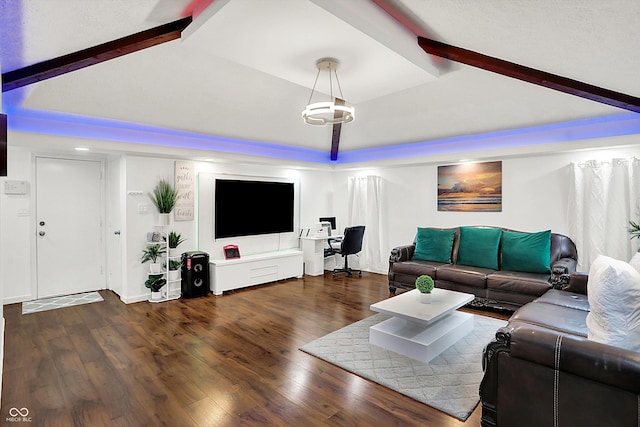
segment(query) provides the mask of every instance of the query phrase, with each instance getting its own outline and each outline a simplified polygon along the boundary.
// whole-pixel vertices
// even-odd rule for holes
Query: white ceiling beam
[[[392,19],[386,11],[369,0],[354,0],[346,1],[324,0],[310,0],[311,2],[375,40],[379,43],[407,60],[436,78],[440,75],[439,70],[433,64],[429,57],[425,57],[421,48],[416,49],[416,34]]]

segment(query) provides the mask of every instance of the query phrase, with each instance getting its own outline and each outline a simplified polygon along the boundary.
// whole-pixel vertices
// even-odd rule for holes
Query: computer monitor
[[[329,222],[331,225],[331,229],[334,230],[336,229],[336,217],[320,217],[319,220],[319,222]]]

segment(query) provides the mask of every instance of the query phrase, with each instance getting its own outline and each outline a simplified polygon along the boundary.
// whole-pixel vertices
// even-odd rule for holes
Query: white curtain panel
[[[612,159],[608,161],[591,161],[571,164],[571,180],[567,221],[569,225],[570,235],[577,247],[579,260],[578,271],[588,271],[593,260],[600,254],[624,261],[629,261],[634,251],[638,249],[637,239],[631,241],[627,229],[630,220],[640,222],[640,158]]]
[[[382,185],[383,181],[380,176],[357,176],[348,178],[348,222],[349,226],[362,225],[366,226],[363,242],[363,249],[359,257],[359,265],[361,269],[385,274],[387,270],[387,260],[388,254],[384,254],[382,226]]]

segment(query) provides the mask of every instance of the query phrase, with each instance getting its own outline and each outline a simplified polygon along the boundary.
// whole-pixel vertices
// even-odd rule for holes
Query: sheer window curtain
[[[587,271],[595,258],[601,254],[617,259],[628,261],[638,248],[637,239],[631,241],[627,232],[629,220],[640,221],[640,158],[612,159],[608,161],[592,161],[571,164],[571,180],[568,211],[567,209],[570,234],[577,247],[579,260],[578,271]]]
[[[387,266],[386,261],[388,254],[384,254],[382,216],[382,185],[383,181],[380,176],[357,176],[348,178],[348,209],[347,213],[349,225],[362,225],[366,226],[363,242],[363,248],[359,258],[359,265],[361,269],[385,274]]]

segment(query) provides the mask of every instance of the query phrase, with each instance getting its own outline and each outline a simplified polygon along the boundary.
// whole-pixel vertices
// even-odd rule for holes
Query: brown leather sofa
[[[568,283],[570,274],[575,271],[577,260],[577,251],[574,243],[569,237],[551,232],[550,253],[550,262],[551,270],[549,274],[531,273],[515,271],[497,270],[457,264],[460,232],[460,227],[452,229],[441,228],[436,230],[456,230],[453,242],[451,263],[445,263],[412,259],[416,248],[415,240],[411,245],[398,246],[392,249],[389,260],[388,283],[390,293],[395,294],[398,288],[407,290],[414,289],[416,277],[427,274],[433,278],[436,287],[473,294],[476,296],[472,306],[514,311],[525,304],[539,297],[552,288],[560,288]],[[498,257],[502,257],[502,249],[500,245]],[[503,228],[503,231],[515,231]]]
[[[589,308],[586,292],[586,274],[573,274],[565,290],[550,290],[534,301],[525,305],[513,314],[507,326],[498,330],[495,340],[486,346],[483,356],[484,376],[480,386],[482,409],[482,427],[596,426],[601,427],[640,426],[640,353],[588,340],[586,320]]]

